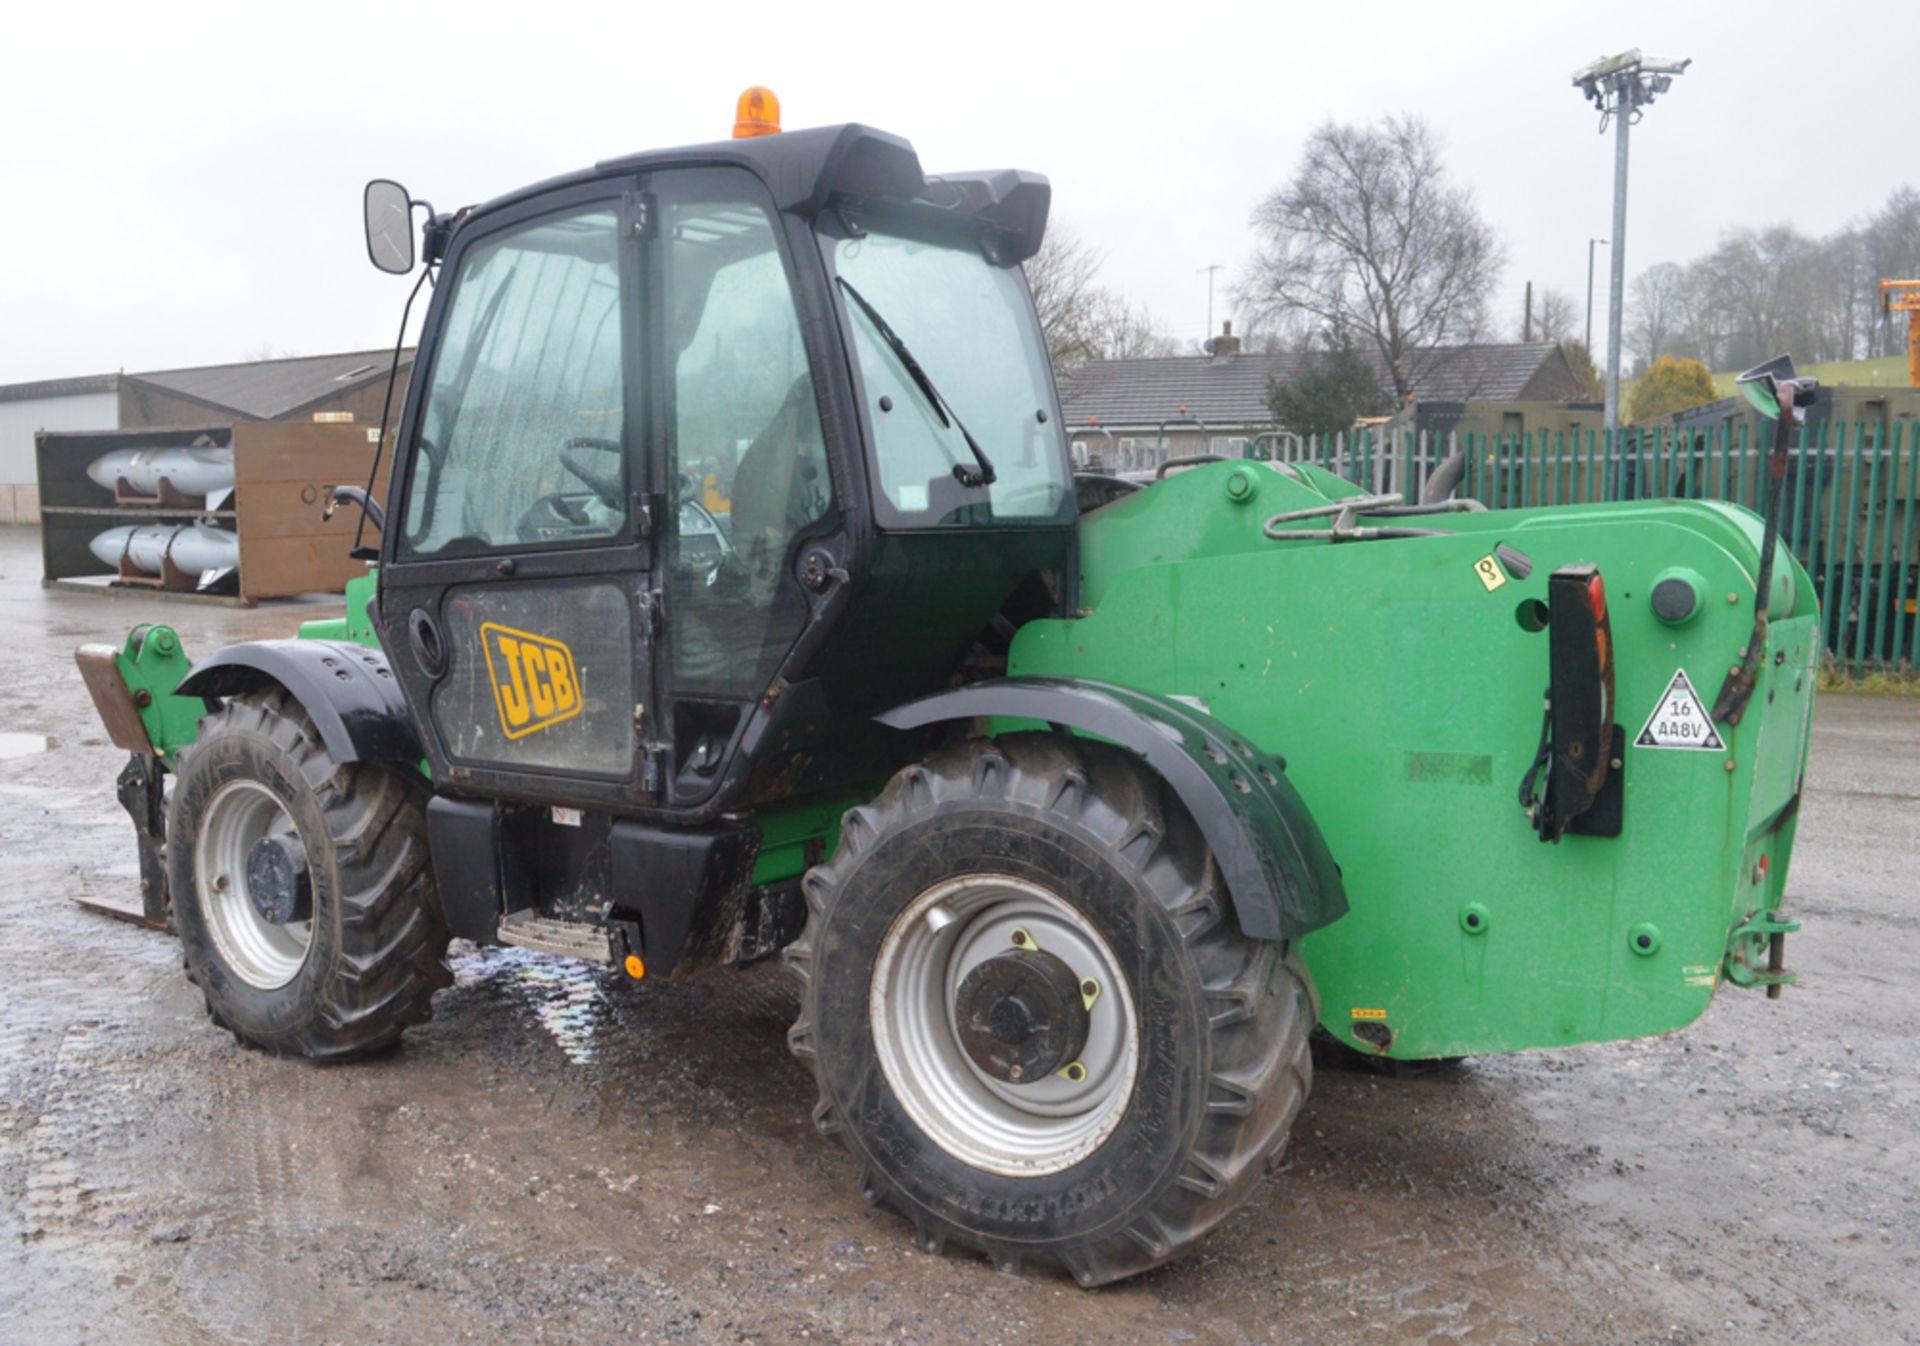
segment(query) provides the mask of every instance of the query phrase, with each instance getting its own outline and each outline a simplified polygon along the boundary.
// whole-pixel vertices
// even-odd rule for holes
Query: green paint
[[[1707,1007],[1734,928],[1780,903],[1794,827],[1782,814],[1799,789],[1820,643],[1812,586],[1800,564],[1780,555],[1767,657],[1753,703],[1739,727],[1719,726],[1727,751],[1627,748],[1624,836],[1539,842],[1514,795],[1538,741],[1548,638],[1520,620],[1560,564],[1597,562],[1607,584],[1616,652],[1616,718],[1633,740],[1679,667],[1710,701],[1750,632],[1761,520],[1735,505],[1705,501],[1656,501],[1477,513],[1418,520],[1445,535],[1338,545],[1267,540],[1260,531],[1267,515],[1317,503],[1322,475],[1308,467],[1297,482],[1263,464],[1249,508],[1232,502],[1227,478],[1243,464],[1189,469],[1089,517],[1082,526],[1085,616],[1025,625],[1012,646],[1010,673],[1099,679],[1205,701],[1212,714],[1267,752],[1281,754],[1343,869],[1352,911],[1304,941],[1329,1030],[1353,1045],[1351,1010],[1384,1006],[1395,1057],[1460,1055],[1639,1036],[1680,1028]],[[1703,576],[1704,610],[1682,628],[1660,623],[1649,602],[1654,576],[1678,564]],[[1487,591],[1473,565],[1503,542],[1531,558],[1531,573]],[[1630,950],[1630,931],[1656,921],[1661,939],[1652,954]],[[1465,929],[1467,903],[1482,909],[1481,933]],[[1752,878],[1760,853],[1771,857],[1762,881]]]
[[[1447,782],[1465,784],[1490,785],[1493,781],[1493,757],[1483,754],[1430,752],[1409,752],[1404,755],[1407,780],[1418,782]]]
[[[297,632],[299,638],[348,641],[378,648],[379,641],[373,625],[370,610],[377,588],[377,572],[369,566],[369,573],[350,580],[343,589],[347,613],[341,618],[323,619],[302,623]]]
[[[153,747],[163,763],[171,770],[180,749],[194,740],[199,720],[208,710],[203,698],[173,694],[192,666],[175,631],[167,625],[133,627],[115,660],[117,669],[129,689]]]
[[[810,865],[831,856],[836,843],[843,813],[879,793],[877,788],[854,798],[756,814],[753,821],[762,831],[762,843],[750,883],[757,886],[801,876]],[[812,850],[818,854],[810,859]]]

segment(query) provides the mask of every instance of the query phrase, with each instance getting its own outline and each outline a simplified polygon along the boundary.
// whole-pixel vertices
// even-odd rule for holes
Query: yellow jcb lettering
[[[522,671],[520,655],[522,646],[520,641],[506,636],[499,636],[499,646],[502,660],[508,673],[508,681],[504,683],[495,682],[501,701],[501,708],[508,725],[515,728],[525,725],[530,717],[529,701]]]
[[[543,720],[554,714],[555,708],[551,686],[546,675],[549,652],[531,643],[523,643],[521,648],[527,683],[535,716]]]

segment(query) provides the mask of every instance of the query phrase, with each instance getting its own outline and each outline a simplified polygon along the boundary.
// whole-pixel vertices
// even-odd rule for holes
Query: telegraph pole
[[[1225,267],[1221,264],[1210,264],[1197,270],[1196,274],[1204,273],[1208,279],[1208,302],[1207,321],[1205,341],[1211,342],[1214,336],[1213,327],[1214,297],[1214,274]]]
[[[1591,326],[1593,295],[1594,263],[1594,249],[1596,245],[1607,246],[1609,240],[1603,239],[1589,238],[1585,334],[1584,343],[1590,358],[1592,354],[1592,343]]]
[[[1611,281],[1605,409],[1605,426],[1610,432],[1618,428],[1625,269],[1625,243],[1630,126],[1643,115],[1641,109],[1670,88],[1674,76],[1685,72],[1691,59],[1675,61],[1644,57],[1637,48],[1610,58],[1605,58],[1575,72],[1571,81],[1601,112],[1600,131],[1604,134],[1611,119],[1616,135],[1613,216],[1610,263]]]

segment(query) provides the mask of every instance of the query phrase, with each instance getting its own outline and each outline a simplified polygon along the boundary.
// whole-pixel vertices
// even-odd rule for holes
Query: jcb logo
[[[576,667],[570,649],[559,641],[485,622],[480,629],[502,729],[508,739],[517,739],[569,719],[581,712],[582,699]]]

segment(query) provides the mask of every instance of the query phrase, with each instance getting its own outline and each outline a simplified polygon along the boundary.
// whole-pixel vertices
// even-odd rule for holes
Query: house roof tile
[[[1062,409],[1069,427],[1087,424],[1091,418],[1108,427],[1152,427],[1184,415],[1199,418],[1211,427],[1265,425],[1272,421],[1265,399],[1269,380],[1285,384],[1303,375],[1317,356],[1302,352],[1109,360],[1089,362],[1061,383]],[[1415,397],[1420,400],[1503,401],[1516,399],[1556,349],[1554,343],[1515,343],[1424,348],[1411,353]],[[1361,351],[1383,388],[1392,387],[1384,360],[1375,351]]]

